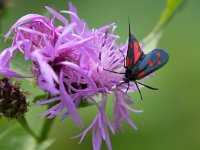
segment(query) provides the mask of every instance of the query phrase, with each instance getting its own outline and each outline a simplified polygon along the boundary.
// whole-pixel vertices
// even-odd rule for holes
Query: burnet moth
[[[135,37],[131,32],[130,25],[130,21],[129,23],[129,35],[128,48],[126,57],[123,55],[124,59],[124,63],[125,73],[121,73],[105,69],[104,70],[115,73],[120,74],[124,74],[123,82],[121,83],[127,83],[128,85],[128,87],[126,91],[127,92],[129,88],[129,82],[132,81],[134,82],[137,87],[140,94],[141,100],[142,98],[143,100],[142,95],[138,86],[138,84],[142,85],[150,89],[155,90],[159,90],[156,88],[152,88],[154,87],[149,86],[137,81],[147,76],[153,72],[157,70],[167,63],[169,56],[163,49],[157,49],[157,48],[153,50],[147,54],[144,54],[142,50],[139,45],[139,43]],[[123,54],[123,53],[121,50],[119,51]]]

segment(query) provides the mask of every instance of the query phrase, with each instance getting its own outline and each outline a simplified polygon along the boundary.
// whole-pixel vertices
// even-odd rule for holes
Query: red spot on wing
[[[134,42],[134,49],[137,53],[139,46],[138,48],[138,43],[136,42]]]
[[[126,66],[131,66],[132,65],[132,61],[131,57],[126,57]]]
[[[145,72],[143,71],[138,74],[139,77],[144,76]]]
[[[153,66],[153,63],[151,59],[148,59],[148,64],[150,67]]]
[[[159,52],[158,50],[157,55],[159,58],[161,54],[160,55],[160,51]]]
[[[160,65],[161,63],[161,61],[159,60],[157,60],[157,64]]]
[[[134,63],[136,63],[140,57],[141,53],[139,49],[139,46],[138,42],[134,42],[134,59],[135,57]]]

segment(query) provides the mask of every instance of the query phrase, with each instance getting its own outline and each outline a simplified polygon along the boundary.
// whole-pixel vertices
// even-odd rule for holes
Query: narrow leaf
[[[141,43],[145,45],[143,48],[146,53],[150,51],[156,47],[160,38],[161,38],[162,32],[163,27],[164,27],[168,24],[171,19],[181,7],[183,3],[186,0],[167,0],[167,4],[165,9],[163,11],[160,17],[160,18],[151,32],[143,39]]]

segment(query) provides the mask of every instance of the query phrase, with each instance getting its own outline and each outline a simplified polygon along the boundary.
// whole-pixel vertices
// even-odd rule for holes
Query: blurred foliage
[[[6,0],[0,0],[0,16],[3,16],[5,12],[6,2]]]
[[[144,102],[136,101],[133,107],[141,108],[145,110],[143,114],[138,115],[132,114],[132,118],[140,130],[136,132],[126,125],[124,125],[125,129],[125,134],[118,134],[111,137],[112,144],[114,150],[130,149],[151,150],[187,150],[189,149],[196,150],[200,149],[199,138],[200,140],[200,120],[198,119],[200,115],[199,106],[199,86],[200,80],[199,59],[200,53],[198,46],[200,21],[199,20],[199,8],[200,2],[197,0],[186,1],[183,9],[177,11],[177,7],[179,7],[183,0],[167,0],[167,9],[162,14],[162,11],[165,7],[166,1],[157,1],[121,0],[117,1],[112,0],[108,1],[104,0],[100,1],[83,0],[85,1],[72,1],[76,5],[80,16],[84,18],[90,27],[99,27],[114,21],[118,26],[117,33],[122,37],[122,41],[127,40],[128,30],[128,23],[127,18],[130,17],[133,27],[134,33],[139,40],[153,29],[153,31],[147,37],[142,40],[146,52],[150,50],[157,45],[160,47],[166,48],[170,55],[170,60],[166,67],[155,73],[157,77],[148,80],[148,85],[156,85],[160,90],[156,93],[143,88]],[[0,120],[0,149],[3,150],[11,149],[15,150],[32,149],[48,149],[52,150],[61,149],[81,149],[86,150],[91,149],[91,136],[86,137],[82,144],[78,145],[77,141],[73,141],[68,138],[75,135],[78,131],[70,117],[64,121],[56,120],[51,134],[49,139],[56,139],[56,141],[50,140],[46,141],[40,145],[22,129],[17,122],[4,119]],[[27,13],[33,13],[46,14],[45,5],[51,6],[57,10],[67,9],[66,0],[53,0],[43,1],[29,0],[29,3],[25,0],[10,0],[11,6],[6,9],[6,16],[0,17],[1,33],[5,34],[7,31],[16,20]],[[43,119],[35,118],[47,107],[31,107],[29,112],[26,117],[31,126],[37,134],[41,127]],[[41,95],[45,96],[43,91],[36,87],[36,81],[30,80],[19,80],[22,84],[22,89],[30,91],[31,95],[29,97],[30,103],[33,99],[38,100],[35,96]],[[16,59],[12,61],[12,65],[13,69],[27,76],[27,67],[33,65],[29,62],[27,63],[22,59],[23,55],[18,55]],[[90,123],[95,115],[96,108],[92,107],[88,107],[79,111],[84,121],[86,126]],[[9,46],[10,42],[3,44],[2,36],[0,36],[0,50]],[[112,102],[110,101],[108,108],[108,115],[112,117]],[[138,93],[133,93],[133,99],[139,99]],[[107,149],[104,144],[101,149]],[[170,17],[177,12],[173,19]],[[159,17],[160,15],[160,20],[155,24]],[[170,23],[165,22],[170,19]],[[164,30],[159,30],[165,26]]]
[[[22,129],[18,126],[13,126],[9,128],[8,129],[1,133],[0,138],[0,149],[3,150],[42,150],[47,149],[51,146],[50,145],[55,141],[51,139],[49,140],[47,140],[39,144],[35,141],[35,139],[28,134],[27,133],[26,131],[20,130]]]

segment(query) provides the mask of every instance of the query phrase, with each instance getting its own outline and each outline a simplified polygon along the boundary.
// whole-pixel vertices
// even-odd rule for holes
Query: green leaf
[[[39,144],[35,144],[35,148],[34,146],[32,150],[45,150],[49,148],[54,142],[56,140],[52,139],[47,139],[49,140],[46,140]]]
[[[28,136],[25,141],[23,145],[22,145],[24,149],[25,150],[46,150],[53,144],[55,140],[53,139],[46,140],[40,143],[37,143],[32,137]]]
[[[95,105],[85,99],[82,99],[80,102],[79,106],[77,107],[81,108],[90,106]]]
[[[44,94],[35,96],[32,102],[35,103],[42,100],[47,100],[49,95],[46,93]]]
[[[10,128],[9,128],[2,133],[0,135],[0,149],[3,150],[45,150],[49,148],[54,142],[54,140],[52,139],[47,140],[42,142],[43,143],[39,143],[33,138],[24,130],[20,127],[18,126],[14,126]]]
[[[181,7],[182,3],[183,5],[184,0],[167,0],[167,5],[162,14],[158,22],[157,22],[156,26],[154,30],[158,30],[165,26],[175,14]]]
[[[159,41],[162,35],[162,31],[158,32],[151,32],[146,38],[149,40],[145,41],[145,38],[142,42],[143,45],[144,43],[144,47],[143,48],[145,53],[147,53],[154,49],[158,44]]]
[[[7,128],[3,132],[1,132],[1,134],[0,134],[0,141],[2,141],[2,139],[4,139],[4,137],[6,137],[6,135],[8,135],[10,131],[10,132],[15,129],[17,126],[13,126],[13,127]],[[1,143],[1,142],[0,142]],[[0,144],[1,145],[1,144]]]
[[[150,51],[156,47],[160,38],[161,38],[162,33],[162,29],[168,24],[170,20],[176,13],[181,7],[183,3],[186,0],[167,0],[167,5],[162,14],[160,18],[156,24],[153,30],[142,40],[142,44],[146,45],[143,48],[146,53]]]

